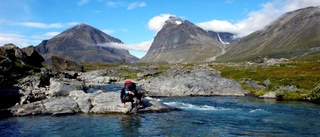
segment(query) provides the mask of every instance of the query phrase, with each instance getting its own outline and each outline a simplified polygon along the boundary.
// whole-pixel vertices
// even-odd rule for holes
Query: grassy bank
[[[216,69],[220,71],[223,77],[230,78],[234,79],[238,81],[242,84],[244,88],[250,91],[257,96],[261,95],[270,91],[276,91],[277,94],[283,97],[283,99],[298,100],[309,98],[319,100],[320,98],[316,94],[320,94],[319,92],[320,86],[317,85],[320,84],[320,62],[300,62],[294,62],[288,63],[272,66],[261,66],[255,65],[257,66],[233,65],[220,65],[212,66]],[[260,82],[258,83],[263,83],[265,80],[269,80],[271,84],[267,86],[265,90],[258,90],[247,88],[244,83],[249,80],[254,80]],[[300,89],[294,92],[282,91],[278,88],[287,85],[293,85]],[[316,88],[319,87],[319,89]]]

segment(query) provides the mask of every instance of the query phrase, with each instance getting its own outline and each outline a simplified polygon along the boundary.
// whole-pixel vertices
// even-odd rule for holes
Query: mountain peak
[[[127,50],[108,47],[101,47],[101,44],[110,43],[124,43],[118,39],[108,35],[100,30],[89,25],[82,23],[68,29],[57,35],[49,40],[45,40],[37,46],[36,45],[36,50],[45,57],[48,62],[52,55],[58,56],[70,60],[82,62],[114,62],[124,60],[131,62],[137,61],[139,59],[131,55]]]
[[[211,58],[222,53],[224,49],[223,45],[218,41],[213,38],[205,31],[199,27],[188,21],[187,20],[183,21],[179,18],[173,17],[169,17],[169,19],[165,22],[166,24],[162,28],[157,34],[147,54],[140,60],[143,62],[158,62],[179,63],[202,62],[211,60]]]
[[[166,24],[170,24],[179,25],[184,22],[182,20],[182,19],[172,16],[168,17],[170,18],[164,23]]]
[[[64,40],[67,39],[74,39],[76,36],[76,39],[82,43],[82,45],[92,44],[96,44],[111,43],[109,42],[116,43],[123,43],[122,41],[118,39],[108,35],[102,31],[94,27],[87,24],[81,23],[77,25],[76,25],[73,27],[66,30],[54,37],[52,38],[55,39],[59,39],[63,38]]]

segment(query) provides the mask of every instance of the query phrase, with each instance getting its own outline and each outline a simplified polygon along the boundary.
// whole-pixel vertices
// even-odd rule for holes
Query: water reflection
[[[120,123],[122,130],[123,135],[127,137],[138,136],[139,136],[139,130],[141,127],[141,121],[140,117],[139,117],[136,115],[123,115],[121,118],[119,123]]]

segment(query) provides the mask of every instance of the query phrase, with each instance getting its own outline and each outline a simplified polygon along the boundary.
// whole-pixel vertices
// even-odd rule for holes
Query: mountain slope
[[[213,60],[215,59],[215,56],[219,55],[224,52],[224,45],[212,37],[205,31],[199,27],[188,21],[182,21],[180,18],[170,17],[166,22],[162,29],[158,32],[148,52],[141,60],[141,62],[158,62],[179,63],[202,62]]]
[[[80,24],[72,28],[68,29],[54,37],[48,40],[42,41],[39,45],[35,47],[38,52],[45,58],[46,62],[48,62],[52,55],[58,56],[66,59],[81,62],[115,62],[119,61],[124,60],[131,62],[137,61],[139,59],[136,57],[131,55],[127,50],[112,48],[111,47],[99,46],[108,43],[122,43],[122,41],[116,38],[112,37],[97,29],[91,26],[84,24]]]
[[[262,30],[257,31],[240,40],[239,42],[234,43],[227,47],[225,54],[218,57],[216,61],[221,62],[253,61],[257,56],[267,56],[271,58],[283,58],[298,59],[309,60],[320,59],[320,7],[310,7],[290,12],[285,14],[278,19]]]

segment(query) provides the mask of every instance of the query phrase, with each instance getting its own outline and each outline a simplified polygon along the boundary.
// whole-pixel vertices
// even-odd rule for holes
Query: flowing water
[[[235,136],[320,136],[320,105],[305,102],[265,100],[252,97],[176,97],[174,98],[161,98],[157,100],[174,107],[180,108],[182,110],[165,113],[151,113],[127,115],[123,114],[110,114],[106,115],[100,114],[81,114],[61,116],[38,116],[16,117],[6,118],[0,119],[0,137],[11,136],[23,136],[28,137],[35,136],[56,137],[65,136],[65,137],[76,136],[143,136]],[[117,93],[119,89],[115,88]]]

